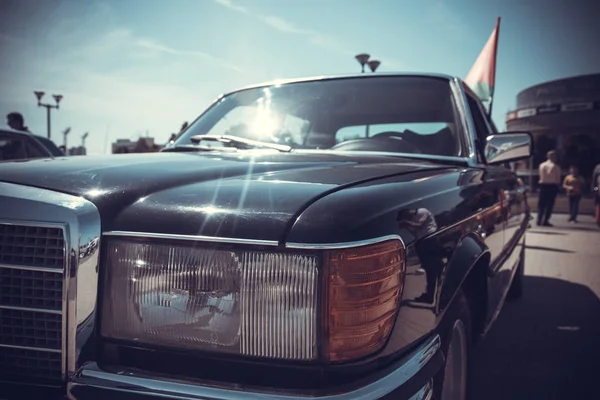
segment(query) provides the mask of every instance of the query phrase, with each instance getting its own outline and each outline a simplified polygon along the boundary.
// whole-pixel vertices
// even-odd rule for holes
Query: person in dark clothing
[[[556,163],[557,159],[557,155],[555,151],[549,151],[547,154],[547,160],[539,165],[539,181],[540,189],[538,203],[538,208],[537,225],[550,226],[548,227],[554,226],[549,222],[553,211],[555,200],[561,184],[561,171],[560,166]]]
[[[24,119],[22,114],[17,112],[11,112],[6,116],[7,120],[7,124],[11,129],[20,131],[29,132],[29,130],[24,124]]]

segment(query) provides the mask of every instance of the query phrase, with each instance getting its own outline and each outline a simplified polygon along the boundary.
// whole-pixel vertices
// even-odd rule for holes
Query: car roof
[[[3,133],[7,133],[19,135],[32,136],[31,132],[15,130],[7,128],[0,128],[0,132]]]
[[[332,80],[353,79],[357,78],[364,79],[387,77],[425,77],[442,79],[447,80],[455,80],[460,78],[450,75],[438,73],[408,72],[393,72],[369,73],[344,74],[305,77],[273,80],[251,85],[223,94],[223,96],[241,91],[263,87],[296,83],[322,81]]]
[[[3,133],[7,133],[16,135],[20,135],[32,137],[36,139],[45,139],[43,136],[37,135],[31,132],[27,131],[13,130],[15,129],[0,128],[0,132]]]

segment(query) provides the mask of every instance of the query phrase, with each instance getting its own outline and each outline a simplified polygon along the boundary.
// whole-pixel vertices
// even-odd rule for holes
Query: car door
[[[510,241],[512,231],[508,231],[508,222],[511,218],[509,211],[517,206],[511,184],[514,174],[504,166],[488,165],[481,154],[480,159],[481,167],[485,169],[486,178],[484,184],[488,192],[493,193],[496,199],[495,206],[489,210],[487,218],[493,219],[495,223],[496,234],[486,236],[486,243],[491,254],[491,259],[488,277],[488,318],[492,320],[500,309],[510,286],[512,275],[512,266],[507,262],[507,245]],[[493,130],[488,121],[480,101],[468,93],[467,98],[469,107],[481,146],[489,135],[493,134]]]

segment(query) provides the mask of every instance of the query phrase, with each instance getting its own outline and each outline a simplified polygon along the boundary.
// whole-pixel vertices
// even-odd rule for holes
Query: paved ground
[[[582,198],[580,202],[580,206],[579,211],[581,215],[594,215],[595,206],[594,199],[591,195],[589,195]],[[554,211],[558,213],[569,213],[569,201],[567,196],[563,194],[559,194],[555,202]],[[537,212],[538,197],[538,193],[528,193],[528,203],[530,208],[533,212]]]
[[[474,381],[477,400],[564,399],[600,399],[600,230],[589,216],[581,216],[579,224],[573,225],[567,223],[566,215],[555,215],[552,219],[555,228],[540,228],[534,225],[527,233],[526,244],[526,278],[523,298],[506,304],[495,325],[475,351],[474,370]]]

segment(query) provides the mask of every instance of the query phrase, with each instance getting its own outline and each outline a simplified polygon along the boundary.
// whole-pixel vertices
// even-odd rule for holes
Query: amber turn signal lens
[[[394,324],[403,287],[404,267],[404,247],[400,240],[390,240],[377,244],[348,249],[329,251],[325,255],[325,260],[328,270],[328,284],[325,290],[324,315],[325,319],[323,325],[325,330],[324,351],[325,358],[332,362],[340,362],[358,359],[380,350],[387,340]]]

